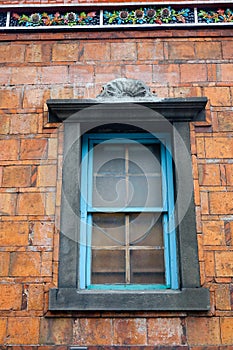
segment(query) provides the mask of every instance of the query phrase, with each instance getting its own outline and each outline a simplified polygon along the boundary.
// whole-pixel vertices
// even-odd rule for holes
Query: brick
[[[113,343],[112,326],[112,320],[109,318],[84,318],[86,319],[80,318],[75,321],[73,328],[73,343],[76,343],[82,346],[97,345],[99,346],[104,345],[110,345]]]
[[[26,46],[25,61],[28,62],[50,62],[51,50],[51,45],[49,44],[38,44],[34,42],[33,44],[29,45]]]
[[[0,45],[0,62],[3,63],[19,63],[24,61],[25,47],[24,45],[19,45],[15,44],[9,45],[9,43],[3,43],[3,41]]]
[[[225,237],[224,226],[222,222],[218,221],[204,221],[202,222],[203,236],[203,244],[206,245],[224,245],[225,243]]]
[[[44,194],[40,193],[20,193],[18,199],[18,209],[17,211],[19,215],[44,215],[45,209],[45,201]]]
[[[188,317],[187,320],[187,337],[188,343],[190,346],[197,345],[216,345],[220,344],[220,337],[219,318],[213,317],[212,318],[208,317]]]
[[[4,140],[0,140],[0,160],[14,160],[18,159],[18,150],[19,152],[18,145],[18,140],[11,139],[13,140],[8,139]]]
[[[125,74],[126,78],[143,80],[146,83],[151,83],[152,77],[152,65],[146,65],[140,64],[142,65],[137,64],[139,65],[125,65]]]
[[[110,47],[109,43],[105,43],[100,41],[101,42],[95,43],[84,43],[83,50],[83,59],[88,62],[91,61],[99,61],[103,62],[110,61]]]
[[[39,72],[41,79],[41,83],[44,84],[61,84],[68,83],[68,67],[64,66],[46,66],[41,68]]]
[[[231,221],[225,221],[224,224],[225,238],[225,242],[227,246],[229,246],[233,245],[233,222]]]
[[[145,60],[163,60],[164,58],[163,42],[158,42],[154,40],[152,41],[148,41],[142,40],[144,41],[137,44],[138,60],[144,61]]]
[[[50,192],[46,194],[45,210],[45,214],[49,216],[55,214],[56,198],[56,194],[54,192]]]
[[[105,84],[110,81],[121,77],[122,73],[121,72],[121,66],[119,65],[113,65],[109,66],[96,66],[95,69],[95,82],[98,83]]]
[[[50,98],[50,93],[49,89],[44,86],[41,85],[40,87],[31,86],[29,87],[26,86],[24,90],[23,104],[23,108],[42,108],[42,107],[46,101],[46,100]]]
[[[5,318],[0,318],[0,344],[5,344],[6,335],[7,329],[7,319]]]
[[[41,275],[44,276],[52,276],[52,253],[50,252],[42,252],[42,258],[41,271]]]
[[[216,276],[219,277],[233,277],[233,251],[218,251],[220,252],[215,252],[216,268]]]
[[[21,149],[20,158],[23,159],[45,159],[47,155],[47,140],[43,139],[23,139],[21,142]]]
[[[85,83],[93,83],[94,81],[94,67],[91,65],[74,65],[76,66],[71,66],[69,71],[70,81],[72,83],[76,83],[77,85],[81,85]]]
[[[148,344],[151,345],[177,345],[182,344],[182,338],[183,334],[181,320],[178,318],[149,318],[148,321]]]
[[[206,251],[204,255],[205,261],[205,276],[213,278],[215,275],[215,265],[214,252],[210,251]]]
[[[229,214],[233,214],[233,192],[211,192],[209,195],[210,209],[210,213],[213,214],[221,214],[225,215]]]
[[[38,81],[38,69],[37,67],[33,67],[29,66],[31,67],[12,67],[12,69],[11,82],[10,80],[11,85],[25,85],[23,84],[31,85],[36,84]]]
[[[178,42],[171,41],[173,42],[168,42],[168,59],[180,60],[193,59],[195,58],[194,44],[193,42],[181,41],[176,41]]]
[[[134,61],[138,58],[137,57],[136,43],[130,42],[125,42],[123,43],[111,43],[111,60],[123,61],[127,60],[128,61]]]
[[[37,182],[38,186],[42,187],[51,186],[55,186],[56,184],[57,166],[55,165],[44,165],[38,167],[38,180]]]
[[[0,193],[0,215],[13,215],[15,214],[16,204],[16,196],[15,194],[7,193]]]
[[[6,109],[11,108],[19,108],[21,105],[22,92],[20,88],[10,87],[4,87],[0,89],[0,108]]]
[[[202,64],[181,64],[180,67],[180,72],[181,76],[180,80],[185,83],[188,82],[197,82],[206,81],[207,79],[207,69],[206,65]]]
[[[0,67],[0,84],[3,85],[8,85],[10,82],[11,72],[11,68],[6,67],[4,66],[5,67]]]
[[[22,285],[16,284],[18,285],[8,284],[0,284],[0,296],[1,294],[0,303],[0,310],[19,310],[21,309],[22,291]]]
[[[209,101],[211,106],[231,106],[230,89],[227,87],[221,87],[217,86],[219,87],[204,87],[203,92],[204,96],[208,96]]]
[[[233,150],[233,138],[221,137],[217,138],[206,138],[205,142],[205,146],[206,158],[232,158]]]
[[[58,149],[58,140],[54,138],[52,138],[48,140],[48,159],[56,159],[57,161],[58,155],[57,157]]]
[[[30,182],[31,168],[30,166],[8,166],[3,168],[2,188],[3,187],[25,187],[30,186]]]
[[[22,115],[16,114],[18,115],[13,115],[11,116],[11,120],[10,133],[13,134],[36,134],[38,129],[37,123],[38,119],[38,116],[35,114],[26,114]]]
[[[233,125],[232,121],[233,115],[232,111],[222,111],[218,113],[218,119],[219,131],[233,131]]]
[[[31,222],[29,228],[30,226],[30,229],[31,243],[36,246],[48,246],[48,247],[52,246],[53,242],[54,224],[55,223],[39,221],[41,222]]]
[[[226,177],[227,185],[232,186],[233,186],[233,164],[227,164],[225,165],[226,173]]]
[[[223,59],[232,59],[233,53],[233,45],[232,45],[233,43],[231,39],[226,40],[222,41],[222,47],[223,55]]]
[[[3,277],[8,276],[9,267],[10,261],[10,253],[6,252],[0,252],[0,277]]]
[[[79,60],[79,43],[75,43],[69,42],[71,43],[64,43],[66,44],[60,43],[58,43],[52,46],[52,61],[65,61],[70,62],[68,61],[73,61],[75,62]]]
[[[113,340],[114,344],[119,345],[143,345],[147,343],[147,334],[146,336],[147,330],[146,319],[141,318],[136,318],[132,319],[115,319],[114,322],[114,331]]]
[[[174,64],[162,64],[160,65],[153,65],[153,82],[160,85],[175,85],[178,83],[179,83],[180,78],[179,71],[179,66]]]
[[[70,344],[72,341],[72,336],[73,320],[69,318],[43,318],[41,319],[40,328],[40,336],[39,343],[42,344],[54,344],[58,345],[63,344]]]
[[[61,86],[57,85],[55,85],[51,91],[51,98],[54,99],[70,99],[74,98],[74,88],[70,86],[68,87]]]
[[[220,170],[219,165],[217,164],[202,164],[198,166],[199,176],[199,184],[202,186],[208,186],[221,185]]]
[[[233,340],[233,331],[232,333],[233,325],[233,317],[225,317],[220,320],[221,331],[221,339],[223,344],[228,344],[232,346]]]
[[[44,289],[43,285],[37,284],[30,284],[28,287],[28,302],[27,306],[28,310],[43,310],[44,304]]]
[[[9,133],[10,127],[10,119],[9,117],[4,115],[0,115],[0,134],[3,134],[4,135]]]
[[[200,158],[205,158],[205,142],[204,138],[196,138],[196,145],[197,157]]]
[[[28,243],[28,237],[29,231],[27,222],[20,222],[8,221],[6,222],[0,222],[0,246],[26,246]]]
[[[201,42],[201,41],[195,43],[196,57],[196,58],[201,59],[211,59],[209,60],[221,59],[222,54],[221,49],[221,42],[216,42],[212,40],[208,42],[206,41]]]
[[[231,310],[230,299],[230,290],[229,285],[228,285],[222,284],[224,285],[217,285],[217,287],[215,291],[215,295],[216,307],[217,310]]]
[[[38,344],[39,332],[39,318],[33,317],[10,317],[8,320],[8,324],[6,344],[25,344],[23,345],[32,344]]]
[[[40,276],[41,262],[40,252],[12,252],[11,255],[10,272],[10,276],[27,277],[36,276]]]
[[[200,192],[200,197],[201,211],[202,215],[205,214],[209,214],[209,196],[208,192]]]
[[[232,78],[233,70],[233,64],[229,63],[225,64],[223,64],[219,65],[219,69],[220,71],[218,76],[218,80],[221,81],[232,81],[231,76]]]

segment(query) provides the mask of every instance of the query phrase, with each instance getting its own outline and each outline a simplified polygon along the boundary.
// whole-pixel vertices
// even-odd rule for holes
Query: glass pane
[[[125,252],[122,250],[97,250],[93,249],[92,252],[92,271],[91,284],[106,284],[121,283],[125,283]]]
[[[106,207],[104,208],[117,207],[121,208],[125,207],[126,183],[125,178],[121,176],[116,176],[108,175],[110,176],[98,177],[94,178],[93,187],[93,206],[96,207]]]
[[[165,276],[164,259],[164,255],[163,250],[133,250],[130,252],[131,274],[131,283],[150,284],[152,283],[165,284]]]
[[[124,245],[125,241],[125,214],[93,214],[93,218],[92,239],[92,246],[113,246]]]
[[[152,176],[144,176],[146,175],[140,176],[129,176],[130,188],[130,198],[132,198],[128,206],[137,207],[162,207],[162,197],[161,178]]]
[[[129,239],[130,245],[143,246],[150,246],[163,247],[163,238],[162,221],[162,217],[160,214],[144,213],[130,215],[129,234]]]
[[[161,174],[161,170],[160,149],[160,144],[142,145],[144,144],[137,144],[135,145],[129,145],[129,173],[132,174],[138,174],[142,173],[147,174],[154,174],[156,173]],[[141,169],[141,172],[139,172],[138,173],[138,169]]]
[[[102,143],[95,146],[93,150],[94,161],[93,162],[93,170],[94,174],[102,174],[106,173],[123,174],[125,173],[125,145],[115,144]]]

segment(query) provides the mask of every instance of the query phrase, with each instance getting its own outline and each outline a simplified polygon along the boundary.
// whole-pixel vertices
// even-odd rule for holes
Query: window
[[[176,238],[175,229],[169,232],[169,222],[174,223],[174,197],[171,148],[168,134],[155,135],[142,133],[137,134],[88,134],[83,137],[82,156],[81,201],[80,274],[80,289],[132,289],[136,290],[151,289],[178,288],[176,248]]]
[[[145,311],[157,310],[180,311],[204,311],[209,309],[209,290],[200,286],[200,281],[193,190],[192,167],[190,154],[190,136],[189,121],[205,121],[204,110],[207,98],[163,99],[155,99],[141,81],[126,83],[124,79],[105,87],[100,99],[88,100],[47,100],[50,123],[64,122],[64,145],[63,162],[58,286],[49,291],[49,310],[78,311],[94,310]],[[116,101],[109,100],[107,96],[115,96]]]

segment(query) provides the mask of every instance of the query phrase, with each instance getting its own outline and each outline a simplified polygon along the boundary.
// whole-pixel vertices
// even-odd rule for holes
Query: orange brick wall
[[[219,350],[220,345],[223,349],[231,350],[233,346],[233,114],[233,42],[232,31],[227,29],[182,31],[177,29],[139,32],[68,32],[62,33],[0,34],[0,253],[0,344],[5,348],[32,350],[32,346],[42,350],[50,350],[56,347],[66,350],[69,345],[87,346],[94,350],[103,347],[110,350],[117,346],[123,349],[166,346],[170,349]],[[207,313],[141,313],[70,313],[56,314],[48,311],[48,290],[57,285],[58,261],[59,217],[62,153],[62,127],[53,127],[45,123],[46,115],[45,103],[48,98],[93,98],[100,92],[102,84],[119,77],[137,78],[142,80],[161,97],[176,97],[207,96],[209,100],[207,108],[207,122],[191,124],[191,139],[201,281],[203,286],[211,289],[211,310]]]

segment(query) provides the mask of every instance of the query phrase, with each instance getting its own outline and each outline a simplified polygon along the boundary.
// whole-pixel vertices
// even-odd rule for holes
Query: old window
[[[204,109],[207,98],[165,99],[156,98],[142,82],[122,79],[107,84],[102,94],[95,100],[48,100],[50,122],[64,122],[64,153],[62,195],[59,270],[59,287],[50,290],[49,310],[209,310],[209,290],[200,287],[199,265],[198,261],[192,174],[190,151],[189,122],[193,120],[204,120]]]

